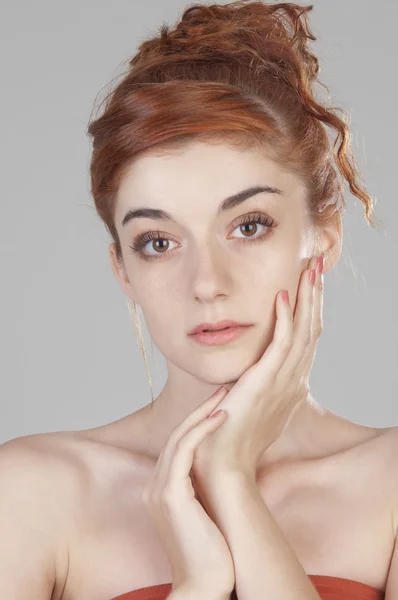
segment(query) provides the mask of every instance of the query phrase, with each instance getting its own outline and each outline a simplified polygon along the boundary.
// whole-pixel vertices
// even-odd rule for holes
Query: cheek
[[[147,307],[148,312],[151,311],[151,316],[154,311],[158,312],[163,305],[171,296],[173,292],[169,283],[170,279],[168,275],[160,272],[155,276],[150,266],[140,272],[136,270],[129,275],[136,302],[143,307]]]
[[[183,329],[182,316],[183,315],[182,308],[186,302],[179,299],[175,296],[172,289],[167,284],[163,290],[156,289],[150,295],[146,294],[142,304],[142,311],[145,318],[145,322],[149,333],[157,345],[160,340],[169,340],[168,344],[174,336]]]
[[[272,328],[276,321],[276,308],[277,294],[282,290],[287,290],[289,293],[289,300],[292,310],[294,309],[298,292],[298,288],[302,273],[308,263],[308,258],[303,265],[301,259],[297,258],[294,261],[291,256],[282,258],[279,254],[279,257],[274,259],[272,267],[268,264],[261,275],[257,273],[256,300],[254,298],[254,304],[259,307],[256,312],[261,315],[261,309],[264,309],[263,320],[263,324],[268,328]]]

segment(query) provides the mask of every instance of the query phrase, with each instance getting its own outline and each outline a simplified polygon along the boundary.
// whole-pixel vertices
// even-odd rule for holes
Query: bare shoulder
[[[398,426],[393,426],[384,428],[368,428],[370,433],[369,438],[364,440],[365,444],[359,444],[356,449],[356,455],[366,469],[368,474],[385,478],[391,486],[392,491],[396,490],[396,497],[398,500],[398,471],[397,467],[398,447]]]
[[[2,584],[12,595],[20,593],[15,585],[31,586],[31,597],[50,597],[54,600],[61,598],[67,571],[68,561],[67,518],[77,488],[76,469],[63,451],[57,434],[37,434],[12,439],[0,445],[0,494],[1,498],[0,517],[2,523],[3,543],[1,547],[2,563],[6,562],[8,571],[2,574]],[[21,572],[16,575],[18,579],[12,574],[13,552],[18,556]],[[7,550],[9,558],[5,562]]]
[[[76,488],[79,480],[79,474],[82,474],[84,462],[81,457],[79,437],[74,435],[74,432],[53,432],[47,433],[35,434],[18,437],[3,443],[0,447],[2,469],[13,471],[15,477],[23,477],[26,484],[30,482],[36,486],[40,486],[43,492],[48,492],[48,502],[54,501],[54,495],[61,494],[66,491],[66,486],[72,486]]]
[[[398,425],[385,430],[383,437],[384,447],[382,447],[382,451],[384,450],[382,458],[383,458],[387,465],[387,474],[389,477],[392,488],[394,501],[394,524],[396,535],[398,534]]]
[[[376,435],[372,443],[368,445],[369,453],[363,452],[363,464],[368,473],[374,476],[374,480],[378,482],[376,488],[379,494],[385,493],[390,504],[390,512],[392,519],[392,526],[396,539],[398,532],[398,460],[398,426],[393,426],[378,430]]]
[[[65,437],[62,433],[48,433],[44,434],[35,434],[14,438],[0,445],[0,468],[1,474],[9,483],[13,482],[28,495],[32,493],[39,496],[41,505],[45,506],[47,511],[51,506],[48,517],[56,516],[56,506],[60,506],[60,498],[64,496],[64,506],[68,501],[65,493],[77,488],[77,463],[66,450]]]
[[[93,529],[105,514],[114,515],[129,511],[140,502],[140,486],[133,483],[145,478],[147,471],[139,456],[89,436],[83,431],[63,431],[51,433],[35,434],[12,439],[0,445],[0,479],[4,485],[15,491],[11,496],[16,520],[23,511],[26,523],[38,523],[43,537],[38,539],[33,531],[31,553],[36,559],[36,571],[38,567],[39,544],[46,543],[46,576],[49,586],[53,577],[52,600],[59,600],[66,592],[72,599],[81,596],[81,589],[71,586],[81,579],[81,574],[87,566],[84,558],[88,531],[94,531],[98,539],[102,529]],[[48,549],[51,549],[51,562],[48,558]]]
[[[386,443],[386,444],[390,444],[392,449],[394,449],[398,448],[398,426],[390,426],[392,427],[383,428],[381,431],[381,435],[384,439]]]
[[[395,479],[398,487],[398,470],[397,466],[398,450],[398,426],[394,426],[380,429],[380,433],[376,436],[375,440],[376,454],[378,448],[380,451],[380,457],[385,463],[387,467],[392,469],[391,475],[394,479],[394,472],[396,476]]]
[[[130,482],[146,472],[146,458],[138,453],[107,443],[83,431],[61,431],[29,435],[13,439],[0,446],[5,468],[16,468],[27,484],[29,480],[42,487],[42,492],[47,492],[48,503],[60,502],[63,507],[63,517],[80,509],[86,504],[87,494],[96,491],[100,494],[105,487],[114,489],[128,478]]]

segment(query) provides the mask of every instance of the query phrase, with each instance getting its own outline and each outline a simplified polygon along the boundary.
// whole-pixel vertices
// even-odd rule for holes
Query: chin
[[[248,355],[247,351],[228,357],[224,355],[214,356],[209,356],[200,360],[195,360],[195,371],[188,369],[195,377],[211,385],[217,386],[226,385],[234,385],[245,372],[248,369],[258,361],[255,358]]]
[[[216,386],[227,385],[234,385],[247,370],[260,360],[273,339],[273,331],[267,328],[261,336],[257,333],[257,337],[253,336],[250,341],[236,340],[230,344],[226,344],[222,346],[212,346],[204,347],[198,346],[192,352],[192,348],[181,355],[182,344],[175,348],[175,355],[171,360],[180,369],[191,375],[200,381]]]

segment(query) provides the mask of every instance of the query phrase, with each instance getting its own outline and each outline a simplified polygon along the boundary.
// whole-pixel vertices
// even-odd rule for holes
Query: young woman
[[[319,63],[307,44],[314,39],[308,21],[309,6],[244,1],[221,5],[191,5],[172,31],[164,25],[157,36],[142,43],[130,69],[108,97],[102,115],[90,123],[88,130],[93,139],[91,176],[94,204],[111,236],[110,253],[112,269],[135,314],[140,305],[152,337],[167,361],[169,379],[154,402],[118,421],[88,430],[28,436],[6,442],[0,450],[0,597],[10,600],[164,600],[222,600],[232,597],[241,600],[395,600],[398,596],[398,552],[395,548],[398,510],[397,427],[379,429],[358,425],[323,408],[310,394],[309,377],[322,329],[323,278],[338,262],[342,245],[343,180],[363,204],[367,221],[375,227],[372,200],[360,183],[349,142],[349,130],[342,115],[316,98]],[[332,150],[328,135],[331,130],[337,136]]]

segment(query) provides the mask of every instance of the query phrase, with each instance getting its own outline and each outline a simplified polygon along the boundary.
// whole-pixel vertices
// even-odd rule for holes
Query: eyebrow
[[[217,216],[224,212],[232,209],[239,205],[248,199],[260,193],[278,194],[283,195],[283,193],[279,188],[267,186],[253,186],[228,197],[221,202],[218,209]],[[121,223],[123,227],[134,219],[141,218],[147,218],[157,220],[175,221],[172,215],[164,210],[151,208],[137,208],[139,209],[129,210],[124,217]]]

